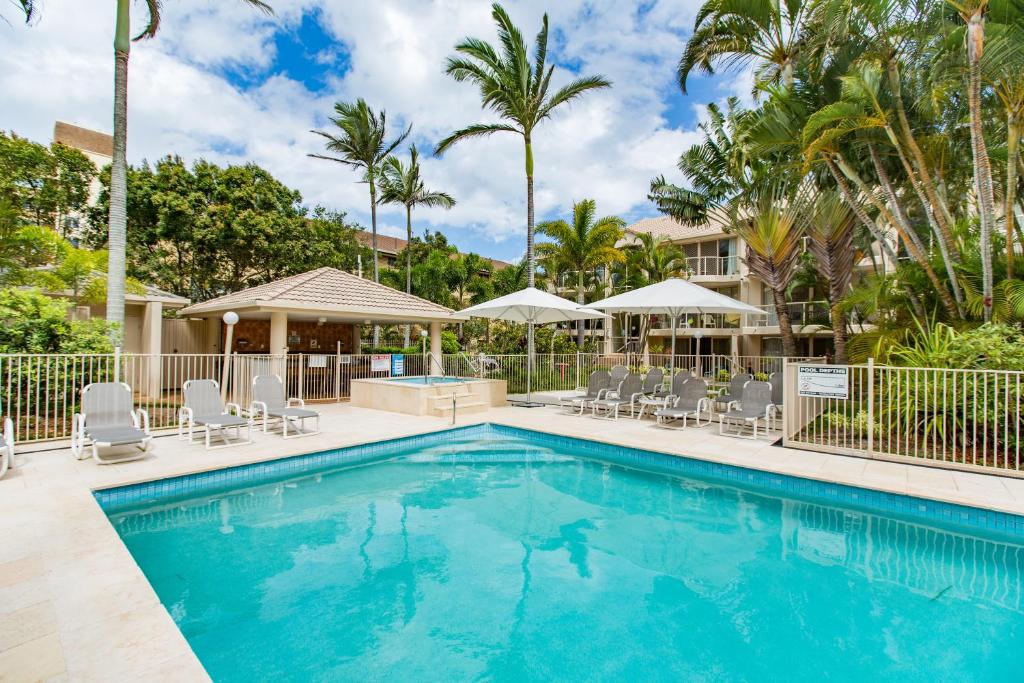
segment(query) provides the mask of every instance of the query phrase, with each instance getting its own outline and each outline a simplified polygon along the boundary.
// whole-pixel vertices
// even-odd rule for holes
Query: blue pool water
[[[1019,649],[1024,630],[1024,529],[1019,518],[715,465],[499,427],[485,426],[100,493],[97,498],[214,681],[690,680],[711,681],[1020,681]]]
[[[439,376],[426,377],[421,376],[401,377],[387,380],[394,383],[423,385],[432,384],[463,383],[469,381],[468,379],[459,377]]]

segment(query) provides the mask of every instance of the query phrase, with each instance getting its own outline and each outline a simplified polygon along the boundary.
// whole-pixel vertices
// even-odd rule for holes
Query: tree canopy
[[[345,214],[316,207],[311,211],[301,204],[301,196],[255,164],[223,167],[200,159],[189,168],[180,157],[168,156],[152,165],[145,163],[128,169],[128,274],[172,292],[199,301],[326,265],[354,271],[359,253],[370,255],[355,239],[356,226],[347,220]],[[101,175],[103,186],[97,205],[90,212],[88,242],[96,248],[105,244],[109,173]]]

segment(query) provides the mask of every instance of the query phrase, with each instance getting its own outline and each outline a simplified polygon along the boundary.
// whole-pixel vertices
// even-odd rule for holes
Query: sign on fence
[[[380,355],[371,355],[371,372],[388,372],[390,369],[390,356],[385,354]]]
[[[806,397],[830,398],[845,400],[849,399],[849,379],[847,367],[798,365],[797,383],[799,396]]]
[[[320,354],[308,356],[308,368],[327,368],[327,356]]]
[[[395,354],[391,356],[391,372],[392,376],[400,376],[404,375],[404,355]]]

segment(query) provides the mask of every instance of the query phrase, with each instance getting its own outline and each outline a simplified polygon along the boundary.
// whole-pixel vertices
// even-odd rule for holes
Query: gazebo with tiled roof
[[[236,312],[240,319],[235,331],[232,351],[240,353],[329,353],[337,350],[343,353],[359,353],[359,325],[406,323],[430,325],[431,351],[440,354],[441,323],[466,319],[448,308],[331,267],[324,267],[188,306],[181,311],[181,315],[218,320],[228,311]]]

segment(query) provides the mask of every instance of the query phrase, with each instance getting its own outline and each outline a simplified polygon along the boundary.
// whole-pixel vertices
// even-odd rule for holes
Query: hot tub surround
[[[491,407],[499,407],[506,404],[506,382],[502,380],[467,378],[463,381],[425,384],[394,380],[389,378],[354,379],[351,384],[351,404],[355,406],[413,415],[450,416],[453,406],[453,397],[459,414],[484,412]],[[402,380],[413,379],[404,376]]]

